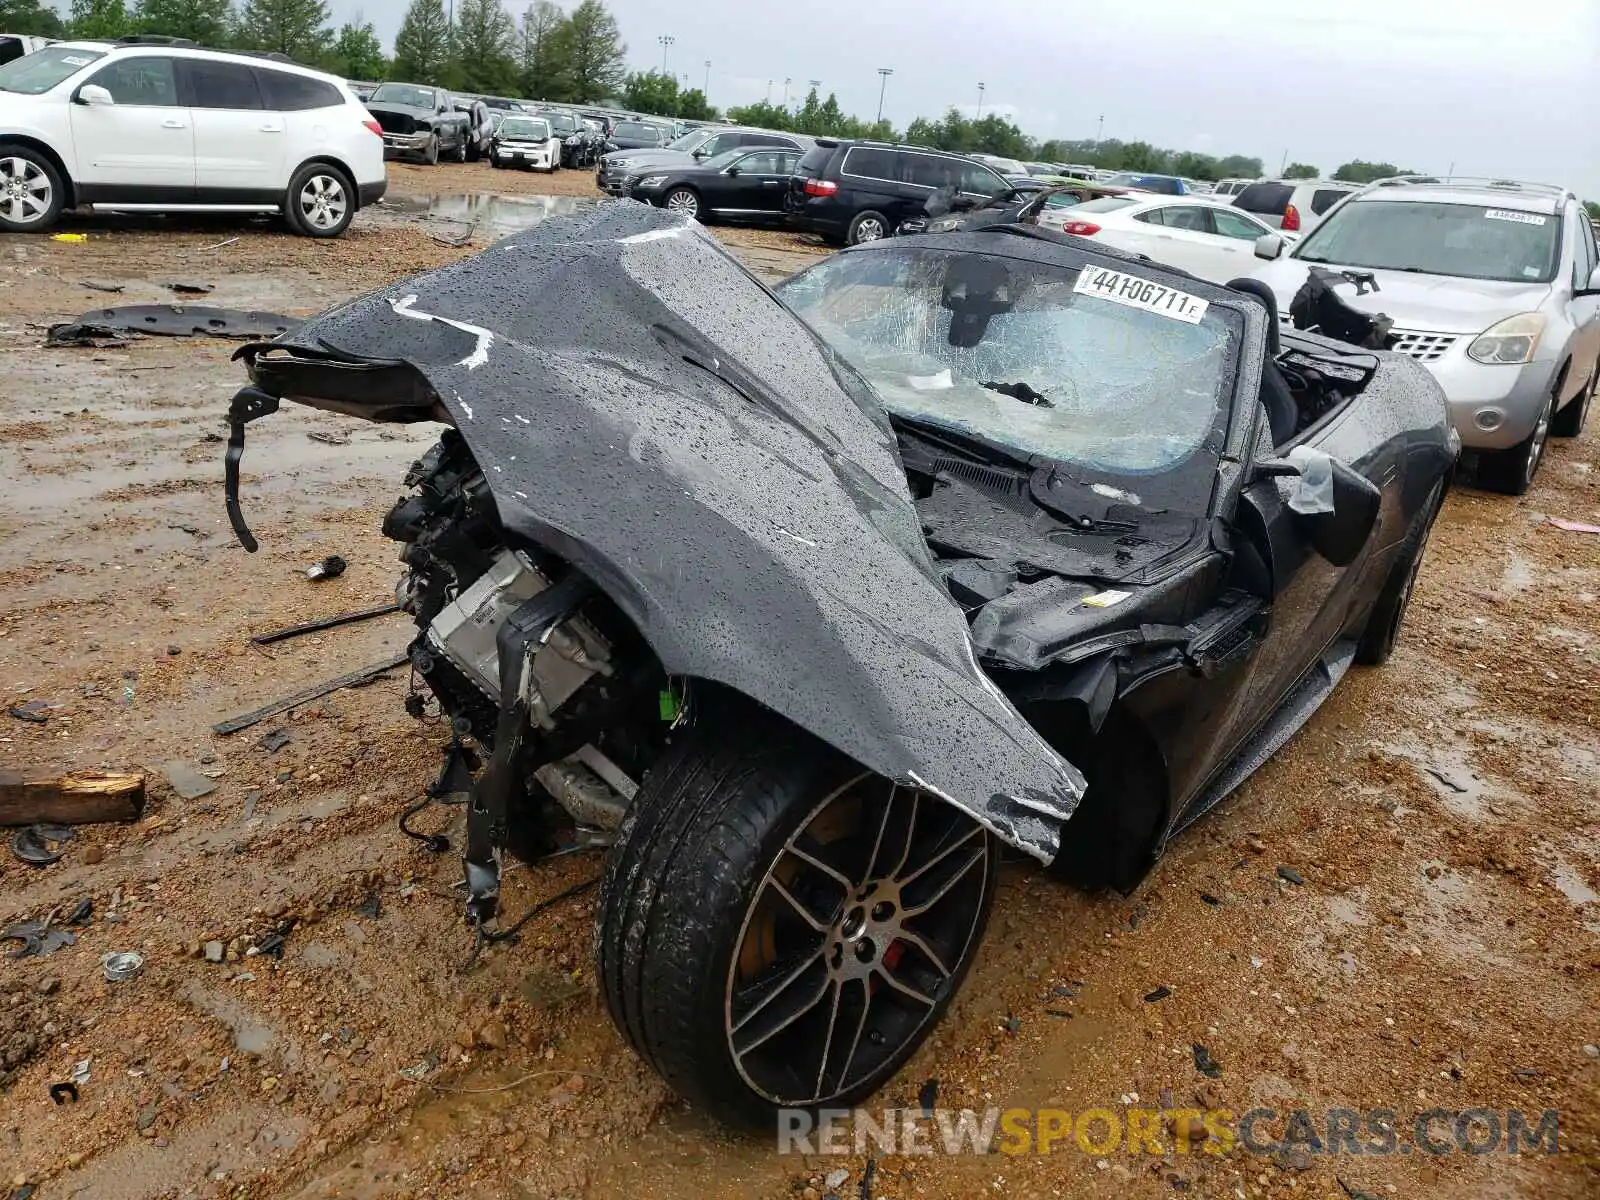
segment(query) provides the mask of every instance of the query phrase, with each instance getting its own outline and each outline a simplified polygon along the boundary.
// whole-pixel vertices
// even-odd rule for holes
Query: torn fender
[[[277,396],[381,419],[416,420],[436,396],[482,467],[505,529],[567,558],[595,581],[642,631],[669,673],[713,680],[750,696],[884,776],[926,789],[965,809],[1007,842],[1048,862],[1082,791],[1082,776],[1038,736],[976,664],[965,618],[934,572],[886,416],[869,387],[699,227],[646,206],[624,202],[542,224],[463,261],[345,304],[247,356],[256,385]],[[390,373],[403,361],[429,385],[399,403],[363,395],[359,366]]]

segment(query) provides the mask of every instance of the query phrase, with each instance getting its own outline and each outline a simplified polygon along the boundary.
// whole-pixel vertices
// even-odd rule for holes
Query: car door
[[[134,55],[119,58],[103,66],[75,90],[70,112],[72,135],[78,164],[77,195],[81,203],[187,203],[193,201],[196,173],[194,134],[191,111],[180,99],[175,60],[168,55]],[[85,87],[104,88],[112,103],[88,103],[83,97]]]
[[[1133,223],[1149,227],[1151,240],[1156,248],[1147,252],[1157,259],[1205,278],[1215,278],[1221,269],[1222,252],[1212,226],[1210,210],[1203,205],[1174,203],[1150,209],[1133,217]]]
[[[1215,233],[1216,269],[1208,277],[1221,284],[1251,274],[1256,264],[1254,249],[1256,241],[1262,236],[1279,232],[1246,215],[1229,208],[1214,207],[1208,210]]]
[[[216,59],[179,58],[180,85],[191,106],[194,124],[197,197],[201,203],[230,204],[269,204],[281,202],[288,180],[285,114],[267,109],[255,72],[249,65]]]
[[[1600,296],[1577,294],[1588,289],[1591,278],[1600,262],[1593,226],[1582,208],[1575,203],[1570,206],[1565,233],[1574,246],[1569,317],[1576,331],[1573,353],[1573,367],[1568,371],[1567,387],[1570,395],[1580,394],[1595,370],[1600,368],[1596,361],[1600,354]]]
[[[713,207],[725,212],[746,215],[781,211],[785,189],[799,155],[771,148],[756,150],[738,159],[723,172],[721,198]]]

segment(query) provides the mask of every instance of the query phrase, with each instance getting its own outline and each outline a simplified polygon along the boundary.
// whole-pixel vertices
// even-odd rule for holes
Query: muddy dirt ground
[[[43,1197],[807,1197],[1085,1196],[1594,1197],[1600,1186],[1600,536],[1558,530],[1546,517],[1600,521],[1600,430],[1553,446],[1533,493],[1520,501],[1454,490],[1430,547],[1404,641],[1389,668],[1354,671],[1310,725],[1221,810],[1185,834],[1133,896],[1079,894],[1022,863],[1008,868],[982,957],[936,1036],[874,1104],[916,1106],[935,1078],[941,1107],[1157,1108],[1394,1109],[1407,1146],[1412,1116],[1428,1109],[1559,1110],[1561,1153],[1264,1155],[1165,1152],[1081,1152],[1068,1139],[1047,1156],[879,1156],[865,1190],[863,1157],[786,1156],[714,1128],[668,1093],[618,1039],[598,1002],[589,958],[593,895],[563,903],[466,973],[455,855],[432,856],[394,827],[435,771],[443,730],[405,716],[406,673],[317,700],[230,738],[211,733],[214,721],[403,650],[409,630],[394,616],[260,649],[251,634],[386,601],[397,565],[378,523],[432,429],[381,427],[297,408],[252,427],[243,495],[263,550],[249,556],[231,539],[221,505],[222,414],[241,377],[228,343],[143,339],[118,349],[43,349],[45,326],[103,304],[169,300],[171,281],[213,283],[209,302],[303,314],[486,245],[534,194],[591,195],[587,172],[525,177],[476,167],[394,168],[391,206],[362,215],[346,239],[320,245],[237,223],[72,222],[87,243],[0,237],[0,695],[44,722],[0,714],[0,768],[149,770],[152,799],[139,823],[80,827],[57,864],[30,868],[0,850],[0,927],[94,901],[73,946],[0,966],[0,1192]],[[511,913],[597,873],[599,857],[577,855],[508,875]],[[734,251],[772,277],[817,254],[784,233],[732,232]],[[145,956],[133,978],[106,983],[100,956],[127,949]],[[341,578],[313,584],[304,567],[334,552],[350,563]],[[272,929],[286,929],[282,959],[236,953]],[[212,789],[185,800],[166,781],[172,763]],[[78,1102],[52,1104],[49,1087],[77,1073]],[[1196,1043],[1218,1064],[1213,1078],[1196,1070]]]

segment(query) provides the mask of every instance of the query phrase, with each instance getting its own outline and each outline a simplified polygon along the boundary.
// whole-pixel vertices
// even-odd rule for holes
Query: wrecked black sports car
[[[466,794],[468,918],[494,937],[502,851],[609,841],[596,934],[599,987],[620,1030],[674,1088],[729,1122],[768,1128],[775,1108],[851,1104],[880,1086],[929,1034],[964,976],[987,921],[1002,847],[1013,847],[1090,883],[1132,887],[1176,831],[1222,798],[1300,726],[1352,661],[1380,664],[1390,654],[1455,454],[1439,386],[1410,359],[1280,330],[1271,295],[1228,289],[1024,226],[885,241],[845,251],[769,292],[692,223],[625,202],[541,225],[464,261],[353,301],[243,354],[253,382],[233,400],[229,516],[253,548],[236,493],[247,424],[288,400],[375,420],[446,425],[383,525],[405,564],[398,595],[419,626],[410,660],[454,730],[442,786]]]

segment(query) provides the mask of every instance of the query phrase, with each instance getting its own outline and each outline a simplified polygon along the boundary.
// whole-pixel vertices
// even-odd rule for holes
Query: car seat
[[[1258,397],[1266,411],[1274,448],[1283,445],[1293,437],[1299,426],[1299,409],[1289,385],[1276,361],[1281,350],[1280,317],[1274,293],[1262,280],[1239,277],[1226,286],[1258,300],[1266,310],[1267,320],[1266,343],[1267,353],[1263,366]]]

